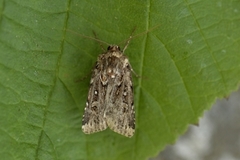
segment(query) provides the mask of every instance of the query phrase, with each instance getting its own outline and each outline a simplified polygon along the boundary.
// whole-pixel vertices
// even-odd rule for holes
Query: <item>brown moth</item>
[[[135,129],[135,118],[133,89],[132,78],[131,72],[132,68],[127,57],[123,53],[118,45],[110,45],[107,51],[99,56],[92,74],[85,111],[82,121],[82,129],[84,133],[88,134],[104,130],[108,127],[112,130],[120,134],[128,137],[132,137],[134,133]],[[124,51],[127,47],[127,44],[124,49]]]
[[[90,82],[90,86],[89,90],[85,109],[82,121],[82,129],[85,134],[89,134],[97,132],[104,130],[108,127],[115,132],[120,134],[129,138],[133,136],[135,131],[135,118],[134,101],[133,88],[132,77],[131,72],[135,73],[132,68],[128,59],[124,54],[124,50],[125,51],[130,41],[134,37],[130,36],[129,40],[126,40],[126,44],[122,52],[118,45],[109,45],[107,51],[99,55],[98,59],[92,72],[92,76]],[[95,38],[88,37],[86,38],[94,39],[99,42],[103,42]],[[135,36],[135,37],[146,33],[150,31],[148,30],[147,32],[141,33]]]

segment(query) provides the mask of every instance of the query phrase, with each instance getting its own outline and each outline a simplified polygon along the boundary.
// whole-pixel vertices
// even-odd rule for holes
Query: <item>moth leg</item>
[[[92,72],[93,71],[90,72],[86,75],[74,81],[76,82],[80,82],[84,80],[89,77],[90,77],[90,76]]]
[[[130,68],[131,72],[135,73],[134,74],[137,78],[141,78],[141,76],[136,73],[133,69],[130,63],[128,63],[128,64]]]

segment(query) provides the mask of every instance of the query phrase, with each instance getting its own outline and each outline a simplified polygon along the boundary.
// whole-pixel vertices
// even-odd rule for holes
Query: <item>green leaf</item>
[[[184,132],[189,124],[196,123],[205,110],[210,108],[216,99],[226,96],[238,87],[240,78],[240,2],[236,0],[204,0],[200,1],[188,0],[135,1],[131,0],[117,1],[91,1],[77,0],[67,1],[45,0],[32,1],[26,0],[2,0],[0,4],[1,23],[0,34],[0,151],[1,159],[87,159],[92,160],[134,159],[139,160],[154,156],[168,144],[174,143],[178,136]],[[93,30],[97,33],[97,37],[105,42],[118,44],[129,37],[133,28],[137,27],[135,34],[146,31],[157,25],[161,25],[147,34],[134,38],[130,43],[125,53],[128,57],[135,71],[141,78],[134,77],[134,85],[136,117],[136,133],[131,139],[127,138],[109,130],[90,135],[83,134],[81,130],[81,121],[87,97],[91,70],[98,56],[102,51],[98,42],[83,37],[73,33],[71,31],[88,36],[93,37]]]

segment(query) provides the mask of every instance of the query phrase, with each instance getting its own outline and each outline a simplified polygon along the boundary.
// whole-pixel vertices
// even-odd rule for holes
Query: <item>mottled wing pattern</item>
[[[110,81],[111,85],[109,84],[107,88],[107,93],[109,93],[109,97],[108,102],[106,105],[106,114],[105,114],[108,127],[112,130],[120,134],[128,137],[132,137],[134,135],[135,127],[135,120],[134,99],[131,72],[131,67],[129,63],[127,58],[124,55],[122,58],[122,62],[123,66],[120,65],[116,67],[121,73],[122,77],[119,79],[116,77],[114,81]],[[119,83],[119,80],[120,79],[122,83]],[[117,68],[118,67],[124,67],[122,68]]]
[[[104,86],[101,84],[99,67],[99,60],[96,65],[91,78],[89,91],[85,109],[82,121],[82,129],[85,134],[90,134],[92,133],[101,131],[106,129],[107,127],[106,120],[105,122],[104,115],[105,106],[104,103],[104,97],[106,89],[106,86]]]
[[[89,92],[87,101],[85,111],[82,122],[82,129],[84,133],[88,134],[104,130],[108,127],[112,130],[120,134],[131,138],[134,134],[135,128],[135,113],[133,103],[133,89],[131,73],[132,69],[126,56],[125,57],[118,46],[114,45],[115,46],[109,46],[108,50],[106,53],[99,55],[98,60],[91,79]]]

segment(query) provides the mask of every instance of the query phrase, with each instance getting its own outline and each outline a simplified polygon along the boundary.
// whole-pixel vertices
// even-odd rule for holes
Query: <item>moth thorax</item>
[[[118,58],[122,57],[122,55],[123,55],[121,51],[117,51],[119,52],[113,52],[112,55]]]
[[[109,67],[107,70],[107,73],[109,77],[113,79],[114,78],[116,77],[116,69],[114,68]]]

